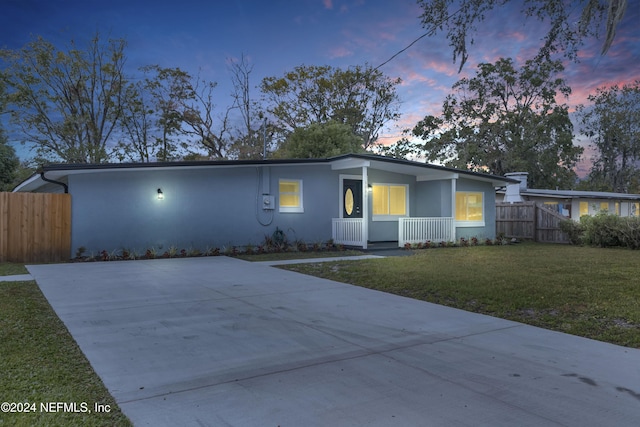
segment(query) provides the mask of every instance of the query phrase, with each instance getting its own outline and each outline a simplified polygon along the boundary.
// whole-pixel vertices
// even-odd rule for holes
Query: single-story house
[[[601,211],[605,211],[622,216],[640,216],[640,194],[630,194],[610,192],[563,190],[529,189],[527,183],[527,173],[521,172],[504,174],[508,177],[518,180],[518,183],[509,184],[505,189],[498,189],[496,199],[498,203],[504,202],[511,203],[525,201],[533,201],[543,204],[547,207],[555,210],[565,217],[578,220],[585,215],[594,215]]]
[[[365,248],[369,242],[397,242],[400,247],[406,242],[433,241],[453,241],[464,237],[495,238],[495,187],[515,183],[513,179],[416,162],[364,154],[349,154],[325,159],[303,159],[102,164],[59,164],[46,166],[15,188],[15,192],[69,192],[72,198],[72,252],[83,246],[89,252],[125,249],[143,251],[149,248],[197,248],[257,245],[278,228],[290,239],[313,243],[332,240],[336,243]]]

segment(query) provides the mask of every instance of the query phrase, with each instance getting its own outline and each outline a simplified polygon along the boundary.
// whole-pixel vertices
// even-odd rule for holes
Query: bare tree
[[[158,140],[153,137],[154,128],[153,107],[148,103],[143,82],[139,82],[129,85],[126,91],[126,95],[129,101],[123,108],[121,120],[122,136],[124,140],[121,140],[119,144],[120,149],[119,156],[121,161],[127,159],[134,161],[145,162],[155,161],[158,147]]]
[[[253,66],[249,64],[247,59],[243,53],[239,60],[230,61],[229,71],[230,70],[233,89],[232,97],[234,101],[232,108],[239,111],[241,119],[241,126],[237,128],[233,138],[231,150],[234,157],[240,159],[254,159],[263,157],[263,141],[266,123],[264,119],[264,113],[257,102],[252,99],[251,94],[251,90],[250,77],[253,70]]]
[[[182,105],[182,118],[187,127],[185,133],[196,138],[194,145],[205,150],[208,158],[213,159],[225,159],[230,145],[229,138],[229,117],[230,109],[227,109],[221,117],[217,118],[215,115],[215,107],[213,93],[217,83],[202,80],[198,77],[195,81],[193,88],[193,98]]]
[[[85,49],[79,49],[73,41],[68,50],[63,51],[41,38],[36,39],[18,51],[0,50],[0,57],[7,65],[3,74],[9,91],[8,100],[12,123],[20,129],[27,140],[35,145],[39,157],[72,163],[96,163],[105,162],[113,158],[115,144],[110,140],[121,116],[123,105],[127,100],[124,95],[126,83],[123,70],[125,62],[124,50],[126,43],[122,38],[103,42],[97,33]]]

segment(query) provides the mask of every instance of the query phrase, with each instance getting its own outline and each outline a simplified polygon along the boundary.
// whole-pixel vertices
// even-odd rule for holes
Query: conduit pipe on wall
[[[66,194],[68,194],[68,185],[62,182],[49,179],[45,177],[44,171],[41,171],[40,174],[41,178],[43,181],[59,185],[63,186],[65,195]]]
[[[262,196],[270,194],[270,171],[265,169],[266,165],[261,167],[256,167],[257,176],[256,177],[256,221],[263,226],[269,226],[273,222],[274,216],[274,210],[265,211],[262,207]],[[266,212],[270,212],[266,215],[269,217],[264,220],[260,216]],[[262,182],[262,195],[260,190],[261,184]]]

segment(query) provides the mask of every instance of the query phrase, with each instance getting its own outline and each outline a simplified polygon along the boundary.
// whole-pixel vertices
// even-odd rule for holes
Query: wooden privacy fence
[[[522,202],[520,203],[496,203],[496,235],[501,234],[509,238],[532,239],[537,242],[558,243],[569,243],[568,235],[560,230],[560,222],[567,219],[558,213],[534,202]]]
[[[12,193],[0,192],[0,262],[18,262],[22,263],[37,262],[54,262],[65,261],[70,258],[71,238],[71,194],[30,193]]]

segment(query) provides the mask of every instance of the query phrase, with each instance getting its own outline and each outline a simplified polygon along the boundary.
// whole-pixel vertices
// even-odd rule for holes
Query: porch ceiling
[[[493,176],[455,170],[435,165],[426,164],[410,164],[407,162],[396,163],[396,162],[371,159],[353,158],[347,158],[332,162],[332,170],[339,170],[352,169],[366,167],[373,169],[406,175],[412,175],[416,177],[416,181],[447,180],[459,178],[461,175],[473,180],[490,182],[495,186],[502,186],[506,184],[508,179],[504,180],[500,180]]]

